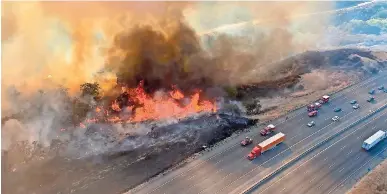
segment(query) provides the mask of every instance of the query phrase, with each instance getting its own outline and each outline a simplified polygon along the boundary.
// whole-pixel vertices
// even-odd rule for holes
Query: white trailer
[[[370,137],[363,142],[362,147],[363,148],[366,150],[368,150],[375,146],[377,143],[381,141],[387,137],[387,133],[381,130],[378,131]]]

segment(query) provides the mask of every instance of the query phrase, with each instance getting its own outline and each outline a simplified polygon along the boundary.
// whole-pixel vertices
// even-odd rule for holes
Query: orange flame
[[[130,91],[134,97],[142,106],[134,109],[134,113],[133,117],[128,122],[137,122],[147,120],[157,120],[169,118],[173,117],[177,118],[181,118],[186,117],[194,113],[201,112],[209,112],[213,111],[215,107],[214,104],[209,101],[199,101],[200,95],[200,91],[191,96],[190,101],[188,105],[183,106],[176,102],[176,100],[183,99],[184,95],[178,89],[174,88],[174,90],[169,93],[171,97],[158,99],[155,99],[148,95],[144,90],[141,82],[137,88],[133,89],[129,89],[129,93]]]
[[[119,105],[116,100],[115,100],[112,105],[112,107],[111,105],[112,109],[118,112],[121,111],[121,107],[120,109]]]
[[[172,98],[177,99],[175,100],[179,100],[183,98],[184,98],[184,96],[179,90],[174,87],[173,86],[174,90],[169,92]]]
[[[87,123],[94,123],[103,120],[113,123],[132,122],[138,122],[148,120],[158,120],[170,118],[183,118],[198,112],[216,112],[217,110],[216,104],[206,100],[200,100],[200,95],[201,91],[198,91],[188,98],[179,90],[175,87],[165,95],[161,97],[155,98],[145,92],[143,85],[141,81],[137,88],[126,88],[122,87],[122,92],[126,92],[130,95],[130,100],[136,104],[125,107],[120,107],[116,99],[111,105],[111,109],[117,113],[111,115],[108,110],[107,110],[102,107],[95,107],[95,113],[104,113],[102,115],[107,116],[103,119],[97,119],[95,118],[86,120]],[[181,101],[185,98],[190,103],[182,105]],[[82,122],[79,127],[85,128],[86,127]],[[95,114],[100,116],[101,114]],[[125,117],[121,115],[127,115]]]

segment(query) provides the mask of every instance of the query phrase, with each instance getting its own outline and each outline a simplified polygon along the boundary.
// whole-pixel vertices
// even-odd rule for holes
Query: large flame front
[[[152,96],[146,93],[143,86],[143,81],[135,88],[123,88],[123,92],[127,93],[129,97],[130,105],[121,108],[116,99],[110,106],[113,113],[109,114],[110,111],[104,110],[100,107],[95,108],[95,113],[98,115],[104,114],[104,116],[107,116],[107,121],[116,123],[118,122],[122,123],[123,122],[129,123],[150,120],[160,120],[170,118],[183,118],[199,112],[215,112],[216,108],[215,103],[205,100],[200,100],[201,91],[199,90],[189,97],[185,96],[180,90],[175,87],[169,92],[165,92],[161,95],[156,95]],[[90,119],[86,122],[95,122],[100,119]]]

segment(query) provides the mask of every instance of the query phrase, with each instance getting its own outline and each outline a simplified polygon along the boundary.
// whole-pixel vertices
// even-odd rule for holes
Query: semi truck
[[[363,142],[362,147],[363,148],[366,150],[368,150],[375,146],[377,143],[381,141],[387,137],[387,133],[384,131],[380,130],[378,131],[370,137],[368,138]]]
[[[260,143],[252,149],[252,150],[247,157],[249,160],[253,160],[254,159],[265,152],[271,149],[277,145],[281,143],[285,140],[285,134],[281,133],[277,133],[277,134]]]

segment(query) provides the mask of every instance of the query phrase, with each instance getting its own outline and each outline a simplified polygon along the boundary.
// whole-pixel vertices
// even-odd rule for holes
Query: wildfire
[[[112,109],[118,112],[121,111],[121,107],[120,109],[119,105],[116,100],[115,100],[111,106]]]
[[[143,87],[143,81],[135,88],[122,88],[122,91],[127,93],[129,97],[127,106],[121,107],[117,100],[113,101],[110,107],[115,113],[111,114],[107,110],[103,110],[102,106],[95,109],[95,113],[105,113],[106,121],[115,123],[120,122],[138,122],[148,120],[157,120],[169,118],[183,118],[198,112],[215,112],[216,108],[215,104],[206,100],[200,100],[200,95],[201,91],[198,91],[191,96],[186,96],[179,90],[175,87],[172,87],[172,91],[167,92],[160,96],[155,97],[146,93]],[[99,119],[88,119],[86,123],[91,123],[101,120]],[[85,127],[82,123],[80,127]]]

